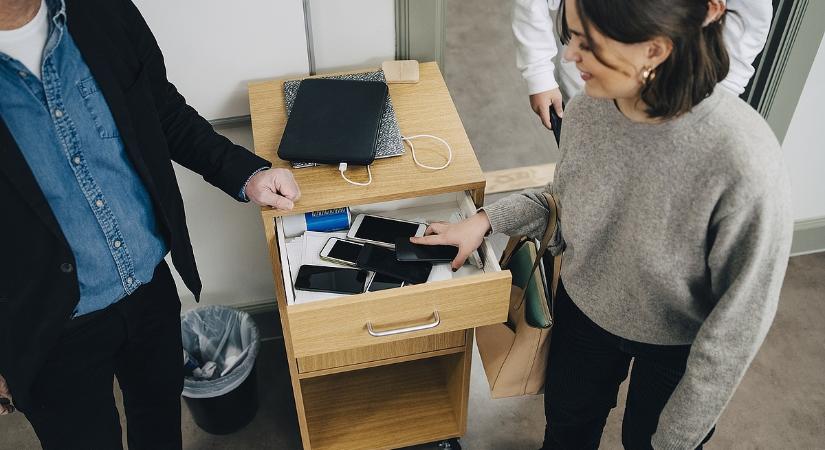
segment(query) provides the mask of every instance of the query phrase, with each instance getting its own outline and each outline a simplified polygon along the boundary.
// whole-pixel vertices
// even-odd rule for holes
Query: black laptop
[[[359,165],[370,165],[374,160],[379,129],[388,93],[387,84],[382,82],[327,79],[304,79],[300,85],[277,154],[282,160],[327,164],[345,163]]]

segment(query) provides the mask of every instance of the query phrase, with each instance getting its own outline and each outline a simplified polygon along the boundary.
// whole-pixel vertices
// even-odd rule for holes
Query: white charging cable
[[[443,139],[433,135],[421,134],[422,135],[417,135],[405,137],[402,136],[402,141],[407,142],[410,146],[413,159],[416,165],[423,168],[433,170],[441,170],[448,167],[452,163],[453,154],[451,146]],[[430,138],[441,142],[448,149],[448,157],[446,163],[438,167],[426,165],[420,162],[417,158],[416,151],[412,140],[417,138]],[[367,182],[357,182],[349,179],[345,174],[348,167],[347,163],[343,162],[339,164],[339,171],[344,180],[353,185],[360,186],[369,186],[372,182],[372,177],[370,165],[367,165],[367,170],[369,178]]]
[[[414,162],[420,167],[432,170],[441,170],[449,166],[453,157],[452,147],[443,139],[436,136],[425,134],[417,135],[405,137],[402,136],[402,140],[408,143],[410,146]],[[437,140],[446,146],[448,153],[448,158],[445,164],[437,167],[426,165],[420,162],[417,158],[416,152],[412,140],[418,138],[429,138]]]
[[[344,180],[351,184],[358,186],[366,186],[370,185],[372,181],[372,177],[371,170],[369,165],[367,165],[367,170],[369,178],[367,182],[363,183],[350,180],[345,174],[348,166],[345,162],[339,163],[339,170]]]

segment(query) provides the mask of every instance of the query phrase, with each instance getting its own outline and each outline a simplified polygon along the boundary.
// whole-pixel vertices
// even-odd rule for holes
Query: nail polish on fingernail
[[[457,272],[458,269],[454,268],[452,268],[452,272]]]

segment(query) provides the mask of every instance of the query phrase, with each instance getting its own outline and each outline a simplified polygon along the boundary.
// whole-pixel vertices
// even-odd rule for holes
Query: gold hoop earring
[[[647,84],[652,81],[655,77],[655,73],[654,69],[648,66],[644,66],[641,72],[641,78],[642,84]]]

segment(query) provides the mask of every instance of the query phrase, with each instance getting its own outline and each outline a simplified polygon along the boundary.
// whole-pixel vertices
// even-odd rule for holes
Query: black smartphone
[[[417,261],[440,262],[450,262],[458,255],[458,247],[447,245],[423,245],[411,243],[408,238],[400,238],[395,241],[396,256],[398,261]]]
[[[395,288],[402,287],[405,283],[403,280],[378,273],[375,273],[371,280],[367,289],[368,292],[373,292]]]
[[[373,271],[377,273],[403,280],[410,284],[418,284],[426,282],[432,268],[432,264],[428,262],[414,261],[416,262],[401,262],[397,260],[395,251],[390,249],[372,244],[365,244],[364,248],[359,255],[357,262],[357,266],[361,268]]]
[[[560,143],[560,137],[562,122],[562,118],[558,116],[554,107],[550,104],[550,118],[552,129],[553,134],[558,146]],[[562,103],[562,111],[564,107],[564,103]]]
[[[367,270],[309,265],[302,265],[299,269],[295,284],[295,288],[300,290],[346,294],[359,294],[365,291],[367,281],[370,274]]]
[[[354,219],[347,236],[348,239],[357,241],[370,243],[392,248],[394,244],[395,239],[400,237],[423,236],[427,226],[421,223],[364,214],[359,214]]]

